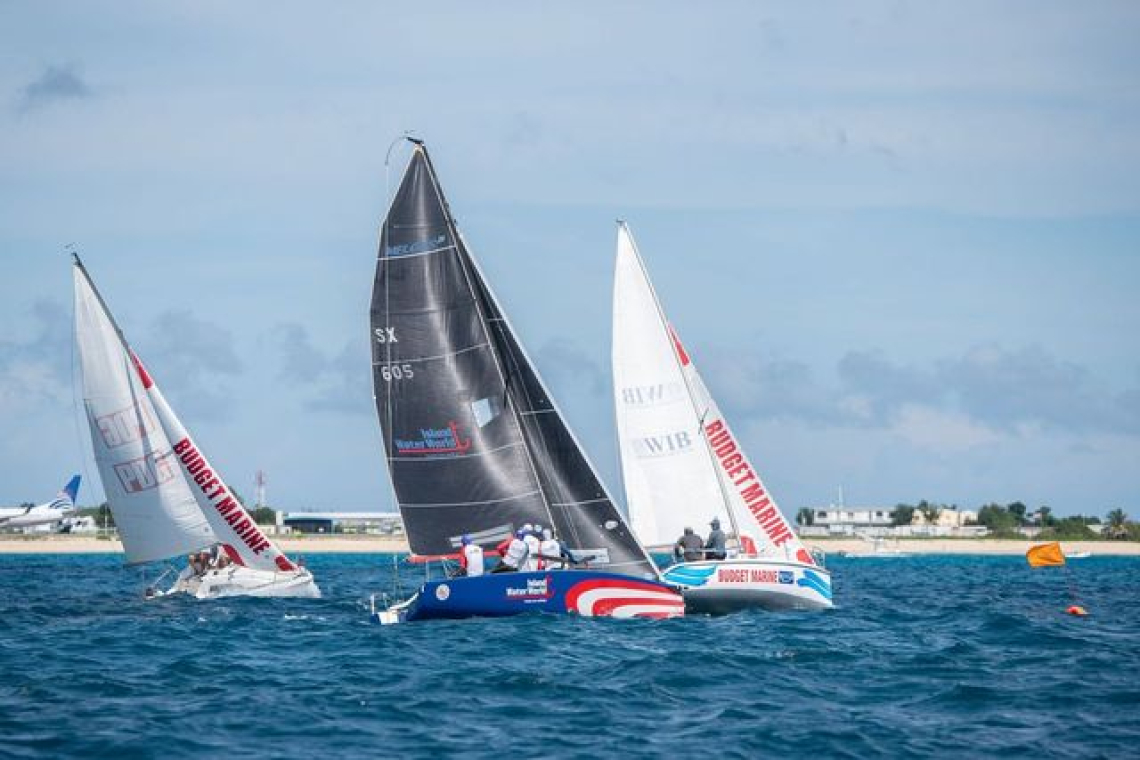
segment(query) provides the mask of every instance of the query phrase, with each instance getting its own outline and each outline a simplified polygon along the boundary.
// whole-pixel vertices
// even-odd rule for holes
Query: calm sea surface
[[[135,757],[423,757],[460,754],[499,757],[840,757],[911,756],[1140,757],[1140,559],[1095,558],[1071,562],[1071,575],[1091,618],[1064,616],[1069,594],[1061,569],[1029,570],[1021,558],[949,557],[832,560],[838,608],[830,613],[747,614],[655,622],[544,617],[428,623],[381,628],[366,619],[367,595],[392,587],[391,556],[315,555],[308,559],[325,593],[325,600],[142,601],[145,578],[113,556],[0,556],[0,757],[94,756]]]

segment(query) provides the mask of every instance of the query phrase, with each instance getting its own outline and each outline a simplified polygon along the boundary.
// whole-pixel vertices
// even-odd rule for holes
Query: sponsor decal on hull
[[[665,571],[664,577],[667,582],[690,587],[705,585],[717,570],[714,566],[697,566],[677,565]]]
[[[830,581],[820,574],[810,570],[804,570],[804,577],[798,580],[797,585],[800,587],[812,590],[828,601],[832,601],[832,594]]]
[[[527,578],[525,587],[509,586],[505,589],[505,595],[508,600],[525,602],[548,601],[553,595],[552,578],[548,575],[542,578]]]
[[[684,616],[684,600],[679,594],[658,584],[624,579],[599,578],[581,581],[572,586],[566,595],[567,611],[589,617],[644,618],[665,618]]]

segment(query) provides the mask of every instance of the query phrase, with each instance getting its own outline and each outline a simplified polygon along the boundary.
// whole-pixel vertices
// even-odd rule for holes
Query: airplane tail
[[[80,475],[76,473],[58,495],[56,499],[52,502],[52,507],[66,508],[75,506],[78,491],[81,479]]]

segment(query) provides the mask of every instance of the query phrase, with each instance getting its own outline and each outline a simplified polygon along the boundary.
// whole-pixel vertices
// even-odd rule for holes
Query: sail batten
[[[532,522],[553,525],[572,547],[606,547],[613,564],[630,562],[647,574],[656,573],[617,511],[547,393],[498,304],[463,237],[459,234],[426,150],[417,143],[382,227],[371,311],[374,393],[391,477],[413,553],[436,556],[452,550],[457,534],[483,535]]]

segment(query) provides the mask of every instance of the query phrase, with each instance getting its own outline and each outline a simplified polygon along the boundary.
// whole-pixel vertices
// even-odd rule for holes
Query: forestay
[[[117,328],[77,257],[74,268],[75,328],[85,404],[97,466],[128,562],[137,563],[164,559],[215,544],[217,540],[181,474],[170,443],[135,372]]]
[[[659,541],[675,541],[678,523],[701,522],[706,515],[727,513],[739,530],[757,540],[757,554],[815,564],[773,499],[735,437],[673,329],[668,324],[627,226],[619,223],[614,319],[614,352],[615,392],[624,476],[633,514],[652,512],[656,523],[645,523]],[[665,389],[680,378],[686,403],[675,402]],[[639,403],[654,386],[662,403]],[[651,453],[646,447],[645,438],[654,436],[658,442]],[[679,472],[670,474],[664,460],[672,460]]]
[[[418,142],[383,225],[371,309],[372,348],[375,397],[390,472],[412,551],[430,556],[452,552],[464,532],[489,545],[525,523],[552,524],[572,549],[603,550],[595,566],[656,577],[656,570],[632,534],[549,397],[456,228],[425,148]]]

